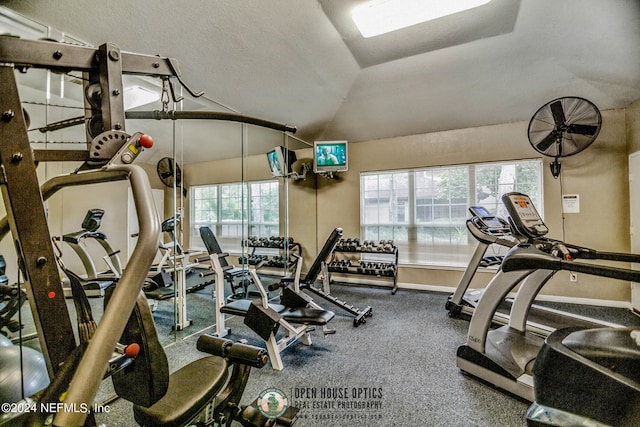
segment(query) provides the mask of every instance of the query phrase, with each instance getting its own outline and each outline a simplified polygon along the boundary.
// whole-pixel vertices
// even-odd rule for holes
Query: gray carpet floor
[[[448,294],[400,289],[395,296],[386,288],[333,284],[331,293],[358,307],[372,306],[374,315],[365,324],[355,328],[349,314],[316,297],[316,301],[335,312],[336,316],[330,325],[336,329],[336,334],[324,336],[320,330],[312,332],[313,344],[309,347],[298,343],[283,352],[284,371],[274,371],[270,365],[253,371],[242,402],[248,404],[266,388],[276,388],[284,392],[292,403],[301,408],[300,417],[296,425],[300,427],[337,426],[526,426],[525,414],[529,404],[461,373],[454,363],[457,347],[465,342],[468,322],[449,318],[443,308]],[[203,356],[195,349],[196,335],[177,340],[166,348],[172,370]],[[130,403],[120,400],[111,404],[111,414],[97,416],[98,421],[109,425],[134,426]],[[608,320],[628,324],[640,324],[639,319],[625,310],[583,307],[581,313],[609,316]],[[247,339],[251,344],[264,345],[237,317],[227,321],[234,339]],[[210,289],[189,295],[193,311],[212,311]],[[106,398],[111,392],[109,382],[105,380],[101,395]]]
[[[357,307],[373,306],[373,316],[363,325],[354,328],[352,316],[318,297],[314,300],[337,314],[329,325],[337,330],[335,334],[324,336],[320,330],[312,332],[313,343],[309,348],[298,342],[283,352],[284,371],[274,371],[270,365],[253,370],[242,403],[248,404],[265,389],[276,388],[284,392],[292,404],[301,408],[296,427],[337,426],[526,426],[525,414],[529,404],[461,373],[455,363],[457,347],[465,343],[468,321],[448,318],[444,307],[448,294],[401,289],[393,296],[388,288],[333,284],[331,293]],[[154,314],[155,323],[166,349],[172,371],[204,355],[196,350],[196,339],[202,333],[213,333],[214,309],[211,286],[188,295],[187,306],[192,325],[178,333],[172,329],[174,319],[172,302],[160,303]],[[640,319],[627,310],[597,307],[549,304],[553,306],[625,325],[640,325]],[[95,415],[98,422],[108,426],[135,427],[130,403],[120,399],[109,403],[109,413]],[[236,317],[228,320],[232,339],[246,339],[252,344],[264,346],[263,342],[243,324],[243,318]],[[111,382],[107,379],[101,386],[97,401],[104,401],[114,394]],[[100,317],[102,298],[91,300],[96,317]]]

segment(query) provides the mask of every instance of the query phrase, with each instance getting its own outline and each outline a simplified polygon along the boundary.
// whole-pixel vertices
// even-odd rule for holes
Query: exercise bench
[[[268,290],[275,290],[281,287],[293,286],[298,291],[301,289],[306,290],[326,300],[353,315],[354,316],[353,323],[355,327],[365,323],[367,318],[373,316],[372,309],[369,305],[363,309],[359,309],[336,297],[330,294],[329,284],[330,278],[327,266],[327,260],[331,255],[343,233],[342,228],[335,228],[324,243],[323,247],[304,277],[299,274],[299,269],[296,270],[297,274],[291,277],[285,277],[278,283],[270,286]],[[316,287],[315,283],[320,275],[322,275],[322,289]]]
[[[223,338],[231,332],[225,325],[225,314],[240,316],[244,318],[244,323],[265,341],[272,367],[276,370],[283,370],[281,352],[299,340],[306,345],[312,345],[310,331],[316,326],[322,326],[325,335],[335,333],[335,331],[326,327],[336,314],[323,309],[313,303],[309,297],[288,288],[284,289],[280,304],[270,303],[268,295],[258,276],[255,268],[249,269],[252,281],[260,293],[260,300],[241,299],[225,302],[223,286],[218,285],[224,281],[224,269],[219,261],[229,254],[222,253],[210,255],[216,280],[215,296],[216,308],[216,336]],[[284,330],[284,337],[278,340],[275,336],[281,326]],[[296,271],[299,276],[299,267]]]
[[[236,267],[228,263],[226,259],[228,257],[228,253],[225,257],[218,257],[221,266],[224,272],[224,279],[230,284],[232,295],[228,298],[233,299],[245,298],[250,280],[249,272],[247,268]],[[203,226],[199,229],[201,238],[209,255],[223,253],[215,235],[208,226]],[[244,289],[244,295],[239,295],[236,290],[240,288]],[[200,275],[202,277],[208,275],[206,271]]]

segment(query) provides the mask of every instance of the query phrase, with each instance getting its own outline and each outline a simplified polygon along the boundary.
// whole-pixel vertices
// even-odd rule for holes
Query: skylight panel
[[[368,38],[405,28],[442,17],[480,6],[489,2],[491,0],[373,0],[352,9],[352,18],[364,38]]]

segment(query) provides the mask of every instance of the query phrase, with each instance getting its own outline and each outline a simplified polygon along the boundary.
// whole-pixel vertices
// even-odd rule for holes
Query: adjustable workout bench
[[[272,367],[276,370],[283,370],[281,352],[300,339],[305,345],[311,345],[310,326],[323,326],[324,335],[330,334],[336,331],[326,328],[327,323],[336,315],[332,312],[322,309],[307,296],[299,293],[299,289],[294,290],[289,288],[284,288],[280,304],[269,303],[268,295],[257,274],[255,268],[249,269],[252,281],[259,291],[261,296],[259,300],[239,299],[226,303],[224,296],[224,286],[220,286],[224,281],[224,269],[219,261],[229,254],[222,253],[210,255],[214,268],[212,274],[216,274],[215,300],[216,304],[216,337],[226,337],[231,331],[225,327],[225,314],[237,315],[244,317],[244,323],[265,341]],[[276,334],[281,326],[285,329],[285,335],[280,340],[276,339]],[[299,277],[301,263],[299,259],[296,273]]]
[[[372,308],[368,306],[361,310],[345,302],[330,294],[329,289],[329,282],[330,278],[326,261],[331,255],[343,232],[342,228],[336,228],[331,233],[317,257],[304,278],[300,278],[299,267],[295,276],[283,278],[280,283],[270,286],[268,290],[273,290],[294,283],[295,289],[303,289],[321,297],[351,314],[355,316],[352,324],[357,327],[361,324],[366,323],[366,318],[372,316]],[[314,286],[315,282],[322,272],[323,290]]]
[[[239,268],[227,263],[226,256],[217,258],[224,272],[224,277],[230,285],[232,293],[230,299],[246,298],[247,286],[250,279],[249,270],[245,268]],[[223,253],[223,252],[212,230],[208,226],[200,227],[200,235],[209,255]],[[243,288],[244,294],[240,295],[236,292],[240,288]],[[208,274],[205,273],[200,275],[203,277]],[[239,279],[239,284],[235,281]]]
[[[152,267],[149,274],[149,279],[144,289],[146,295],[149,300],[160,301],[175,298],[176,291],[173,286],[182,273],[183,269],[186,276],[192,274],[194,267],[198,266],[198,257],[205,254],[200,251],[184,251],[177,240],[175,229],[180,220],[180,215],[178,212],[176,215],[165,220],[161,224],[161,231],[171,238],[167,241],[161,241],[159,249],[162,256],[159,262]],[[184,293],[190,293],[198,291],[211,284],[206,282],[184,288]],[[135,233],[132,237],[136,237]]]

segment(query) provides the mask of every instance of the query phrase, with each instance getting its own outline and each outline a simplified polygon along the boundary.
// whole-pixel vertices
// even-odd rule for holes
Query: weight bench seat
[[[228,365],[225,359],[217,356],[206,356],[187,365],[170,375],[167,392],[162,398],[150,407],[146,408],[135,404],[133,408],[135,421],[142,426],[149,427],[176,427],[184,425],[198,414],[204,408],[206,404],[214,398],[226,383],[228,376]]]
[[[175,294],[174,288],[172,287],[162,287],[155,289],[152,291],[145,291],[145,296],[149,299],[157,300],[160,301],[168,299],[173,298]]]
[[[220,310],[223,313],[241,316],[245,317],[253,300],[249,299],[238,299],[240,300],[235,300],[224,305]],[[275,304],[269,303],[269,307],[275,311],[280,313],[286,310],[286,306],[279,304]]]
[[[223,268],[224,274],[226,276],[228,276],[232,278],[235,278],[240,276],[249,275],[249,270],[245,268],[228,266],[225,268]]]
[[[284,320],[285,320],[291,323],[315,325],[325,325],[335,317],[335,312],[307,307],[301,307],[299,308],[291,309],[281,313]]]

